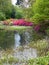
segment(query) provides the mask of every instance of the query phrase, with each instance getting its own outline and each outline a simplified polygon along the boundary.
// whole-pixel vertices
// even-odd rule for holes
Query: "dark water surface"
[[[32,36],[29,31],[25,31],[21,33],[16,31],[10,31],[4,30],[0,30],[0,48],[7,49],[5,48],[18,47],[20,45],[28,44],[31,40],[31,36]]]
[[[11,55],[14,56],[14,57],[19,59],[19,62],[16,64],[15,65],[22,65],[23,63],[21,61],[23,60],[29,60],[30,58],[36,58],[37,57],[37,50],[33,48],[30,48],[29,46],[26,45],[29,44],[32,41],[32,33],[31,30],[29,31],[28,30],[24,31],[22,33],[17,31],[0,30],[0,57],[2,57],[5,54]],[[9,64],[5,64],[5,65],[9,65]],[[2,48],[4,51],[1,50]],[[20,62],[22,63],[20,64]],[[14,65],[13,63],[12,65]],[[24,65],[26,65],[25,63]],[[13,51],[15,51],[13,52]],[[10,49],[10,50],[9,50]],[[4,65],[4,64],[3,64]]]

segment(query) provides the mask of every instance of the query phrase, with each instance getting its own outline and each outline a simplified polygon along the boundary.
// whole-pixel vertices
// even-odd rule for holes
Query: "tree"
[[[25,8],[23,8],[24,12],[24,19],[25,17],[28,21],[32,21],[32,18],[34,14],[33,11],[33,3],[36,1],[34,0],[28,0],[29,7]]]
[[[36,0],[33,6],[33,13],[34,11],[33,22],[36,24],[40,24],[41,28],[40,28],[42,31],[46,29],[49,25],[49,0]]]
[[[6,16],[6,18],[9,18],[11,14],[12,10],[12,5],[11,0],[0,0],[0,11],[4,12]]]
[[[34,3],[34,5],[33,5],[33,12],[34,12],[34,16],[36,16],[37,15],[39,17],[42,18],[42,20],[46,21],[45,20],[49,20],[49,0],[36,0],[36,2]],[[40,20],[38,21],[40,23]],[[37,14],[38,14],[38,15]],[[42,22],[42,21],[41,21]]]

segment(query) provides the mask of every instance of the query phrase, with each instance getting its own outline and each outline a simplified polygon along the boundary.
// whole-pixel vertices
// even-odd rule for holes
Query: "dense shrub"
[[[48,4],[49,6],[49,1],[47,0],[36,0],[33,6],[33,13],[34,11],[33,22],[36,24],[40,24],[41,26],[40,30],[42,30],[42,31],[46,29],[47,29],[47,28],[49,24],[49,8]]]
[[[5,20],[6,18],[5,14],[2,12],[0,12],[0,20]]]
[[[22,18],[22,8],[21,8],[18,6],[16,6],[12,5],[11,0],[6,1],[8,0],[3,1],[5,0],[0,0],[0,11],[4,13],[6,17],[6,19],[13,18],[18,18],[16,19]],[[3,16],[4,18],[4,15]],[[1,18],[1,20],[2,20],[2,19]]]
[[[34,24],[32,22],[28,22],[24,19],[9,19],[2,22],[4,23],[2,24],[7,25],[15,25],[18,26],[16,25],[21,26],[32,26]]]
[[[35,59],[31,59],[28,61],[28,65],[49,65],[49,54],[48,56],[40,57]]]
[[[43,21],[42,19],[47,20],[49,19],[49,5],[48,7],[49,1],[47,0],[36,0],[36,2],[35,2],[33,7],[34,15],[37,15],[35,16],[37,19],[37,20],[39,23],[41,19]],[[38,18],[40,18],[39,22],[38,19]],[[45,19],[44,17],[45,15]],[[41,17],[42,17],[43,18],[41,18]],[[35,20],[35,22],[36,22],[36,21]]]
[[[20,19],[22,18],[22,16],[20,12],[16,12],[15,17],[15,18]]]
[[[25,21],[25,19],[21,19],[13,21],[13,25],[24,26],[32,26],[33,24],[33,23]]]
[[[23,18],[23,12],[22,8],[21,8],[18,6],[16,6],[15,9],[15,18],[19,19]]]
[[[18,6],[12,6],[11,18],[21,19],[23,17],[23,13],[22,8],[21,8]]]
[[[6,18],[10,18],[10,17],[12,10],[12,5],[11,0],[0,0],[0,9],[4,14],[5,12]]]
[[[49,26],[46,30],[46,32],[49,38]]]
[[[38,13],[37,13],[33,16],[33,20],[35,24],[39,24],[43,22],[45,18],[45,17],[42,13],[42,15]]]
[[[16,11],[13,5],[12,7],[11,18],[15,18]]]
[[[30,21],[30,19],[33,15],[33,8],[31,7],[27,8],[24,8],[23,10],[23,14],[24,18],[29,19]]]

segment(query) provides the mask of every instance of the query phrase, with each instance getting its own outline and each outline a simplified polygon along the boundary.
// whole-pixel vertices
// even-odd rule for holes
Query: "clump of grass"
[[[11,64],[14,63],[14,64],[19,62],[19,59],[18,59],[13,56],[9,55],[10,56],[2,56],[0,60],[0,63],[1,65],[5,63],[7,64],[7,63]]]
[[[8,59],[8,63],[12,64],[13,63],[18,63],[19,60],[18,59],[13,57],[14,56],[10,56]]]
[[[15,50],[21,51],[25,50],[24,49],[23,45],[22,47],[21,45],[20,47]]]
[[[35,48],[38,50],[38,54],[41,55],[39,56],[46,55],[46,52],[49,50],[48,47],[49,49],[47,41],[45,39],[41,39],[43,40],[34,41],[29,44],[30,47]]]
[[[7,63],[7,57],[5,55],[3,58],[2,56],[0,60],[3,62],[1,63]]]

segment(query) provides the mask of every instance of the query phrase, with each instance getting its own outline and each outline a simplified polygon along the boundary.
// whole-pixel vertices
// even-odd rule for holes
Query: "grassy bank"
[[[38,56],[43,56],[47,55],[47,53],[49,50],[49,44],[46,39],[42,39],[42,40],[33,41],[28,45],[32,48],[36,48],[38,51]]]
[[[28,26],[8,26],[2,25],[1,24],[0,29],[11,30],[24,30],[28,28],[30,29],[32,27]]]

